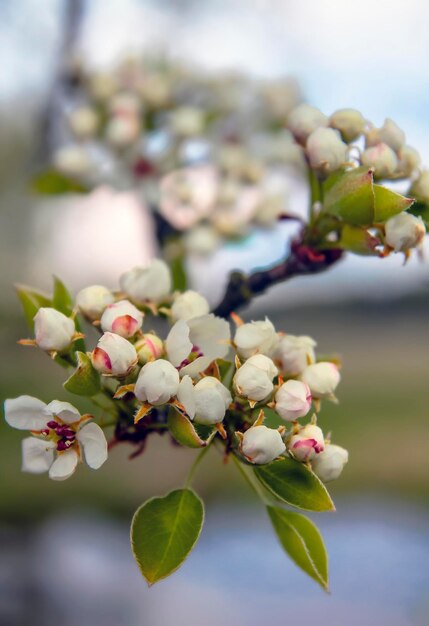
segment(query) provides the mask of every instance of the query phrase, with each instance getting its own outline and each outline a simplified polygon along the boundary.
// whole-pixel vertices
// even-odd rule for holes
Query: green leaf
[[[321,535],[315,524],[309,519],[301,514],[284,510],[280,508],[272,506],[267,506],[267,510],[273,526],[276,533],[284,550],[296,564],[299,567],[322,586],[326,590],[328,590],[328,559],[326,549]]]
[[[54,289],[52,302],[52,306],[57,310],[67,316],[71,315],[73,308],[73,298],[64,284],[60,279],[54,276]]]
[[[169,430],[172,435],[177,442],[184,446],[192,448],[198,448],[205,447],[208,443],[212,435],[216,433],[215,429],[210,429],[208,438],[201,437],[194,425],[187,417],[179,411],[172,408],[169,413],[167,422]]]
[[[78,365],[74,373],[64,382],[63,387],[68,391],[74,394],[82,396],[93,396],[99,392],[101,388],[100,377],[99,373],[93,367],[90,359],[86,353],[77,351],[76,354]]]
[[[89,190],[85,186],[65,176],[54,170],[47,170],[35,176],[32,182],[32,189],[38,193],[48,195],[60,195],[72,192],[77,193],[85,193]]]
[[[219,368],[220,375],[221,381],[225,386],[229,388],[232,381],[233,376],[235,372],[235,365],[233,362],[222,359],[217,359],[216,362]]]
[[[341,237],[338,246],[345,250],[352,252],[356,254],[373,256],[378,254],[376,247],[380,245],[381,241],[372,235],[364,228],[347,224],[345,224],[341,231]]]
[[[350,224],[359,225],[369,225],[373,223],[374,219],[374,202],[373,179],[372,171],[361,167],[345,172],[331,187],[329,184],[325,186],[324,205],[324,209],[327,213],[335,216]]]
[[[48,307],[52,306],[52,302],[48,296],[29,287],[22,285],[16,285],[16,289],[18,297],[22,305],[26,322],[31,331],[34,327],[33,319],[40,307]]]
[[[408,211],[409,213],[422,218],[425,223],[427,228],[429,228],[429,205],[421,201],[416,201],[410,208]]]
[[[156,497],[149,500],[138,509],[134,515],[131,526],[131,545],[133,554],[141,571],[147,582],[151,585],[168,576],[180,567],[198,540],[202,528],[204,517],[204,508],[201,499],[191,489],[178,489],[163,497]]]
[[[305,510],[316,511],[324,511],[335,510],[335,507],[329,494],[324,485],[316,475],[302,463],[287,457],[282,458],[284,459],[273,461],[272,463],[253,468],[258,479],[264,486],[269,491],[278,499],[286,503]]]
[[[414,201],[414,200],[403,196],[385,187],[378,185],[373,186],[375,197],[375,211],[374,222],[385,222],[390,218],[410,208]]]

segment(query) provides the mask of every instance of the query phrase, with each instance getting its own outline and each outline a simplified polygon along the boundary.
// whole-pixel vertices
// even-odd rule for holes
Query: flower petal
[[[45,403],[38,399],[27,395],[23,395],[13,399],[7,399],[4,406],[5,410],[5,418],[7,423],[14,428],[21,430],[41,430],[45,427],[51,416]]]
[[[54,452],[55,444],[50,441],[46,441],[32,437],[27,437],[22,442],[22,471],[36,474],[48,471],[52,464],[54,459]]]
[[[207,356],[203,356],[197,358],[193,361],[180,369],[180,376],[188,375],[192,378],[196,377],[200,373],[207,369],[211,363],[212,363],[213,359]]]
[[[190,332],[188,324],[183,320],[179,320],[172,327],[167,337],[165,342],[168,359],[175,367],[178,367],[188,356],[192,350],[192,344],[189,338],[189,334]]]
[[[196,409],[195,405],[195,401],[194,388],[191,377],[186,374],[181,381],[178,388],[177,398],[180,404],[182,404],[186,411],[186,412],[190,419],[194,418]]]
[[[58,480],[59,481],[64,480],[71,476],[74,472],[76,468],[77,464],[79,460],[79,456],[77,452],[72,448],[71,448],[59,454],[51,466],[49,472],[49,477],[54,480]]]
[[[89,467],[93,469],[98,469],[107,459],[108,454],[106,438],[102,429],[98,425],[92,422],[82,427],[78,432],[76,436],[83,449],[85,460]]]
[[[79,421],[81,417],[80,413],[74,406],[67,402],[57,401],[59,400],[54,400],[47,405],[47,409],[54,415],[58,416],[61,421],[67,424],[72,424]]]
[[[190,339],[193,345],[197,346],[203,354],[213,360],[217,358],[225,358],[229,351],[229,342],[231,336],[229,322],[212,314],[202,315],[191,319],[187,322],[190,330]]]

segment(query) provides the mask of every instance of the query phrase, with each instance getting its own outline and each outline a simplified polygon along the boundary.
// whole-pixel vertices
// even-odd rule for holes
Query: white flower
[[[88,153],[84,147],[77,145],[71,144],[59,148],[55,153],[53,159],[53,165],[59,172],[67,176],[78,177],[85,175],[91,170],[91,161]]]
[[[202,378],[194,387],[192,380],[189,376],[184,376],[180,383],[177,396],[178,400],[184,407],[189,417],[198,423],[210,425],[222,422],[228,407],[232,403],[232,398],[229,391],[217,378],[209,376]]]
[[[234,376],[233,383],[235,389],[238,394],[247,398],[252,402],[257,402],[265,399],[271,394],[274,388],[272,380],[277,375],[278,371],[272,360],[264,355],[259,354],[251,357],[237,370]]]
[[[388,220],[385,225],[385,242],[396,252],[404,252],[419,245],[424,238],[426,232],[425,225],[421,218],[406,212],[402,212]]]
[[[130,338],[142,327],[143,321],[143,313],[127,300],[122,300],[108,305],[103,314],[100,321],[102,330],[115,333],[125,338]]]
[[[341,474],[345,464],[348,462],[349,455],[347,450],[337,445],[331,444],[326,444],[324,451],[313,458],[312,463],[312,469],[323,482],[328,482],[337,479]]]
[[[135,385],[134,393],[138,400],[157,406],[167,403],[172,397],[176,395],[179,387],[179,374],[176,368],[168,361],[164,359],[159,359],[154,361],[146,363],[140,372]]]
[[[315,362],[315,355],[314,348],[317,344],[310,336],[296,336],[287,334],[281,337],[277,348],[274,354],[274,358],[280,362],[280,367],[281,371],[285,376],[290,377],[298,376],[305,370],[307,366]]]
[[[165,341],[167,357],[175,367],[180,368],[181,376],[187,374],[193,377],[206,369],[215,360],[219,358],[225,358],[229,351],[230,329],[227,321],[212,314],[208,314],[187,320],[178,320],[171,329]]]
[[[263,425],[250,427],[242,436],[240,446],[240,451],[249,462],[256,464],[264,464],[269,463],[274,460],[284,452],[286,448],[279,431],[275,429],[269,428]]]
[[[293,454],[296,459],[300,461],[309,461],[324,450],[324,438],[322,430],[317,425],[309,424],[300,429],[298,434],[293,435],[288,442],[288,448]]]
[[[419,167],[421,162],[421,158],[419,152],[411,146],[405,145],[398,152],[399,163],[398,168],[400,172],[407,176],[411,176]]]
[[[394,151],[385,143],[379,143],[364,150],[361,157],[361,162],[365,167],[374,168],[375,175],[379,178],[387,177],[393,174],[397,168],[398,164],[398,160]]]
[[[207,314],[208,314],[210,309],[208,301],[200,294],[192,290],[188,290],[175,296],[173,304],[171,308],[172,317],[174,321],[181,319],[186,321],[192,318]]]
[[[184,238],[184,243],[186,248],[189,253],[199,255],[207,255],[213,253],[220,245],[221,239],[217,232],[211,225],[201,224],[187,232]]]
[[[99,340],[97,346],[93,351],[91,356],[92,364],[101,374],[111,376],[125,376],[131,371],[136,364],[138,359],[136,351],[133,345],[126,339],[114,333],[106,332]]]
[[[126,147],[134,143],[139,137],[141,130],[141,126],[138,118],[133,116],[115,116],[108,121],[105,131],[107,141],[113,146],[117,148],[121,148]]]
[[[310,162],[312,168],[328,171],[334,171],[338,169],[347,162],[348,150],[348,146],[342,141],[339,132],[331,128],[319,128],[311,133],[307,140],[306,147],[307,152]]]
[[[276,347],[279,341],[278,336],[273,325],[267,317],[264,321],[254,321],[243,324],[236,329],[234,340],[238,353],[241,357],[246,358],[258,353],[264,354],[270,356]]]
[[[49,478],[56,480],[63,480],[72,475],[83,455],[87,464],[94,469],[98,469],[107,460],[107,441],[101,428],[93,422],[88,423],[88,416],[81,417],[77,409],[67,402],[53,401],[47,405],[36,398],[29,396],[21,396],[14,399],[8,399],[5,403],[5,419],[10,426],[22,430],[30,430],[34,436],[24,439],[22,443],[23,460],[22,467],[23,471],[34,473],[49,471]]]
[[[76,331],[74,321],[56,309],[48,307],[41,307],[34,317],[34,323],[35,341],[40,348],[47,351],[65,351],[71,344]]]
[[[320,110],[307,104],[300,104],[290,112],[287,124],[289,129],[300,143],[304,143],[312,132],[318,128],[328,126],[329,120]]]
[[[131,270],[123,274],[120,278],[120,284],[121,288],[129,298],[139,304],[143,304],[148,301],[160,301],[170,293],[172,284],[171,275],[168,265],[163,261],[156,259],[145,267],[135,267]]]
[[[349,108],[344,108],[333,113],[330,118],[330,126],[340,131],[340,132],[345,141],[350,142],[355,140],[365,131],[366,122],[361,113],[357,110]]]
[[[98,116],[96,112],[92,107],[86,106],[82,106],[72,111],[69,117],[69,124],[72,131],[75,136],[81,139],[86,139],[94,136],[97,131],[98,125]]]
[[[429,170],[424,170],[420,175],[414,183],[410,192],[419,199],[429,204]]]
[[[81,289],[76,296],[76,303],[80,311],[86,318],[92,321],[99,320],[106,307],[114,302],[114,297],[110,290],[103,286],[99,285],[94,285]]]
[[[205,123],[203,111],[195,107],[187,106],[183,106],[175,109],[171,116],[171,129],[174,134],[185,137],[192,137],[201,134],[204,128],[204,123]]]
[[[391,119],[387,118],[384,123],[382,127],[378,129],[378,133],[381,141],[386,144],[390,147],[396,152],[402,148],[405,143],[405,134]]]
[[[281,385],[277,391],[275,397],[275,410],[285,421],[294,421],[301,417],[306,416],[310,409],[312,400],[310,389],[307,384],[300,381],[290,380]]]
[[[335,389],[340,381],[340,374],[336,365],[330,362],[320,362],[308,366],[299,378],[309,386],[313,398],[321,399],[326,398],[333,398]]]
[[[164,351],[164,342],[158,336],[151,333],[147,333],[143,335],[143,338],[136,342],[135,346],[138,356],[139,363],[144,364],[150,361],[152,361],[161,357]]]

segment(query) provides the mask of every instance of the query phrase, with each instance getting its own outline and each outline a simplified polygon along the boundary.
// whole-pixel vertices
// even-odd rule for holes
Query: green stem
[[[194,461],[191,467],[186,480],[185,483],[185,488],[188,488],[191,484],[198,466],[204,457],[210,447],[210,442],[208,445],[202,448],[197,456]]]
[[[244,479],[251,488],[265,504],[270,504],[270,501],[267,496],[259,486],[250,477],[237,457],[233,452],[231,456],[237,468]]]

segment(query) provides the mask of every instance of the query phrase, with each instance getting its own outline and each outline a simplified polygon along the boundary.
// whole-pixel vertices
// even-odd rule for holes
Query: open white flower
[[[324,451],[324,438],[322,430],[317,426],[313,424],[308,424],[299,430],[299,432],[291,437],[288,443],[288,448],[297,460],[305,462],[312,460],[315,456]]]
[[[78,463],[84,458],[89,467],[96,470],[107,460],[107,441],[101,428],[93,422],[89,422],[90,416],[81,416],[77,409],[69,403],[55,400],[47,404],[36,398],[24,395],[14,399],[5,400],[5,419],[10,426],[20,430],[30,430],[34,436],[24,439],[22,443],[23,460],[22,467],[23,471],[34,473],[42,473],[48,470],[50,479],[59,480],[64,480],[73,474]]]
[[[264,355],[260,354],[256,354],[248,359],[235,373],[233,381],[234,388],[237,393],[252,402],[258,402],[263,400],[271,394],[274,388],[273,379],[278,373],[278,371],[272,360]]]
[[[315,355],[314,348],[317,344],[310,336],[296,336],[287,334],[281,337],[278,345],[274,354],[274,358],[279,361],[281,371],[285,376],[290,377],[298,376],[311,364],[315,362]]]
[[[107,306],[100,320],[102,330],[106,332],[112,332],[126,338],[132,337],[142,326],[143,322],[143,313],[127,300],[121,300]]]
[[[275,395],[275,410],[285,421],[294,421],[306,415],[310,410],[312,399],[310,389],[307,384],[300,381],[292,380],[288,380],[280,386]]]
[[[331,444],[326,444],[324,451],[313,458],[312,463],[312,469],[324,483],[337,479],[340,475],[345,465],[348,461],[349,454],[347,450],[337,445]]]
[[[108,376],[117,376],[122,377],[128,374],[137,363],[138,357],[135,347],[126,339],[114,333],[106,332],[99,340],[97,346],[93,351],[91,357],[93,366],[102,374]]]
[[[176,295],[171,309],[172,317],[174,321],[181,319],[186,321],[193,318],[208,314],[210,309],[208,301],[201,295],[195,291],[191,290],[186,291]]]
[[[178,320],[169,332],[165,343],[167,356],[169,360],[175,367],[180,369],[181,377],[187,374],[193,377],[203,371],[215,360],[219,358],[225,358],[229,351],[230,329],[227,321],[213,314],[209,314],[193,318],[189,320]]]
[[[172,284],[171,275],[168,265],[163,261],[155,258],[150,264],[145,267],[136,267],[120,276],[120,284],[121,288],[129,298],[139,304],[143,304],[148,301],[160,301],[170,293]]]
[[[47,351],[62,351],[67,349],[71,344],[76,331],[74,321],[56,309],[49,307],[41,307],[34,317],[34,323],[35,341],[40,348]]]
[[[189,417],[198,423],[210,425],[222,422],[225,416],[226,410],[232,401],[232,397],[229,391],[217,378],[209,376],[202,378],[194,387],[190,376],[184,376],[180,383],[177,395],[178,400],[184,407]]]
[[[155,406],[159,406],[168,402],[171,398],[177,394],[180,378],[177,369],[168,361],[164,359],[160,359],[146,363],[140,372],[134,388],[135,397],[142,402],[147,402]]]
[[[260,353],[264,355],[271,356],[277,346],[279,339],[275,329],[270,320],[267,318],[263,321],[254,321],[243,324],[236,329],[234,340],[239,356],[247,359],[253,355]]]
[[[76,304],[83,315],[88,319],[92,321],[99,320],[106,307],[114,302],[114,297],[111,291],[105,287],[100,285],[91,285],[79,291],[76,297]]]
[[[300,379],[309,386],[313,398],[322,399],[324,398],[335,399],[334,392],[340,381],[340,374],[336,365],[330,362],[320,362],[308,366],[301,375]]]
[[[286,448],[281,435],[279,431],[275,429],[269,428],[263,425],[258,425],[250,428],[241,436],[240,451],[249,462],[256,464],[263,464],[270,463],[284,452]]]

